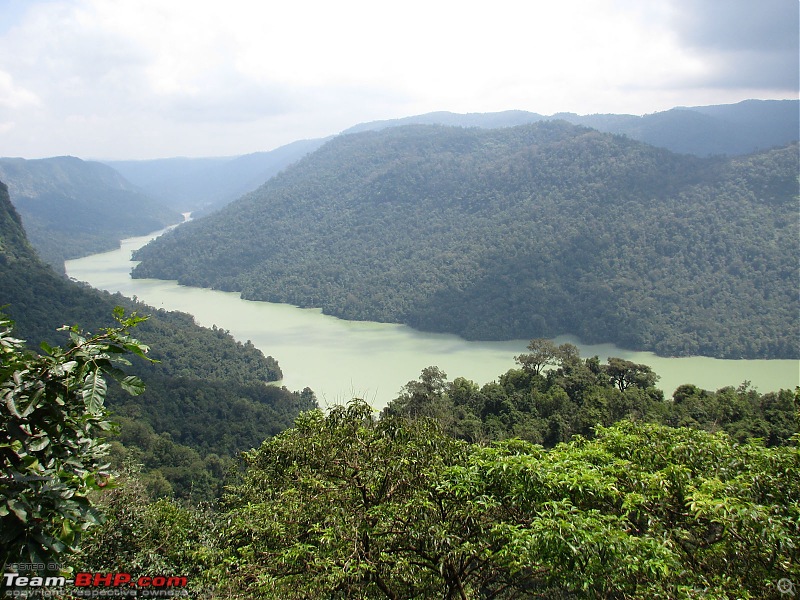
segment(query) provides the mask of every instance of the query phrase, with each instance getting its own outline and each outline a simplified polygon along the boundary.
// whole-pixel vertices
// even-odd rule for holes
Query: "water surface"
[[[290,305],[242,300],[236,293],[181,286],[174,281],[130,278],[131,252],[155,237],[159,233],[123,240],[120,249],[66,262],[67,275],[97,288],[134,297],[154,307],[191,313],[199,325],[222,327],[240,341],[251,340],[255,346],[278,360],[284,375],[282,384],[295,391],[308,386],[316,392],[321,406],[343,402],[353,397],[365,398],[378,409],[394,398],[405,383],[418,378],[422,368],[436,364],[452,379],[463,375],[481,385],[494,379],[515,365],[513,357],[526,351],[527,340],[500,342],[482,342],[466,341],[454,335],[424,333],[403,325],[347,321],[322,314],[319,309],[301,309]],[[610,344],[586,345],[571,336],[556,337],[556,343],[570,342],[579,346],[582,357],[599,356],[603,363],[610,355],[650,365],[660,377],[658,385],[669,397],[679,384],[690,383],[712,390],[749,381],[760,393],[800,385],[800,360],[723,360],[704,357],[664,358],[651,353],[627,351]]]

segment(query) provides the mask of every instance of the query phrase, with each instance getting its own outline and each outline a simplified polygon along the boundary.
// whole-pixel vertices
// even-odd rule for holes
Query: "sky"
[[[800,6],[799,0],[335,0],[0,0],[0,156],[31,158],[71,155],[86,159],[146,159],[179,156],[230,156],[269,150],[296,140],[327,137],[358,123],[440,111],[463,113],[523,110],[549,115],[559,112],[647,114],[676,107],[734,103],[747,99],[798,99]]]

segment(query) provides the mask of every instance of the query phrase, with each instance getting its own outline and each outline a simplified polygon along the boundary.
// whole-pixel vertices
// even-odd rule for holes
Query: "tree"
[[[317,409],[298,416],[295,428],[282,433],[245,455],[248,469],[241,482],[230,489],[224,518],[230,523],[224,533],[226,554],[221,558],[225,576],[247,597],[292,598],[349,597],[376,598],[458,597],[469,576],[457,541],[466,524],[447,515],[453,514],[439,502],[435,490],[437,475],[444,467],[461,461],[467,445],[443,434],[433,420],[388,416],[377,421],[370,406],[356,399],[345,406],[335,406],[327,416]]]
[[[430,366],[423,369],[419,380],[408,382],[401,390],[400,394],[384,411],[385,415],[395,414],[413,418],[420,417],[428,417],[436,419],[445,427],[449,425],[448,421],[452,419],[453,407],[452,402],[446,396],[447,375],[442,370],[435,366]]]
[[[627,360],[615,357],[610,357],[607,364],[604,369],[612,384],[617,386],[620,391],[624,391],[629,387],[634,386],[646,389],[653,386],[658,379],[658,377],[649,366],[641,364],[637,364]]]
[[[102,517],[89,498],[90,492],[108,487],[110,477],[105,459],[107,447],[102,438],[113,428],[104,405],[107,388],[106,377],[111,377],[131,394],[140,394],[145,388],[139,377],[126,375],[116,364],[131,364],[122,356],[131,353],[146,359],[147,347],[129,335],[129,329],[145,319],[135,315],[125,316],[123,309],[118,308],[113,312],[118,325],[93,336],[80,332],[77,327],[66,328],[70,338],[66,349],[42,343],[43,355],[27,352],[23,341],[12,336],[13,323],[0,314],[0,468],[0,558],[3,566],[16,562],[47,564],[76,549],[82,533],[102,521]]]
[[[797,581],[800,546],[796,543],[800,520],[796,491],[800,485],[800,455],[796,446],[768,448],[758,444],[736,445],[726,435],[623,421],[609,428],[600,427],[594,440],[578,437],[549,451],[515,439],[472,451],[464,464],[445,469],[436,488],[476,512],[474,520],[492,522],[487,534],[475,542],[476,554],[504,576],[509,598],[515,592],[543,598],[579,597],[584,598],[774,598],[776,584],[783,578]]]
[[[545,367],[557,364],[559,353],[559,349],[552,340],[541,338],[537,338],[531,340],[527,347],[532,352],[514,357],[515,361],[520,364],[523,369],[538,376]]]
[[[203,597],[203,574],[209,568],[215,542],[216,524],[210,511],[205,505],[189,506],[176,500],[165,498],[154,500],[145,488],[135,467],[128,465],[119,471],[119,485],[103,494],[98,503],[105,517],[104,523],[91,529],[84,538],[79,552],[71,562],[77,571],[92,572],[121,572],[147,574],[172,574],[187,577],[189,589],[195,597]]]
[[[800,485],[800,455],[796,446],[767,448],[757,443],[736,444],[725,434],[626,421],[598,429],[592,441],[579,436],[550,450],[514,438],[486,446],[450,440],[431,420],[388,416],[379,420],[361,400],[323,412],[303,413],[295,425],[246,455],[247,471],[230,492],[221,518],[223,547],[215,565],[229,584],[228,597],[259,598],[545,598],[772,598],[780,579],[797,579],[800,553],[796,491]]]

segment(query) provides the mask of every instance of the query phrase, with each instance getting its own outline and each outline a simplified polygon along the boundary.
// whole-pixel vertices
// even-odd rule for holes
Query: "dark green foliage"
[[[235,341],[228,331],[216,327],[206,328],[197,326],[191,315],[173,311],[155,310],[143,304],[130,301],[116,294],[114,300],[135,306],[139,312],[149,311],[153,316],[141,326],[141,334],[153,349],[153,357],[159,361],[150,367],[148,373],[173,378],[234,381],[243,384],[279,381],[283,376],[277,361],[271,356],[266,357],[249,341],[243,344]],[[176,331],[191,331],[193,335],[177,336]],[[198,374],[198,365],[202,365],[202,371]]]
[[[221,518],[220,549],[212,575],[224,582],[217,588],[221,596],[237,598],[587,598],[775,598],[778,581],[800,576],[800,509],[796,492],[800,484],[800,456],[796,445],[768,449],[756,443],[735,445],[726,435],[623,421],[610,428],[598,428],[594,441],[579,437],[548,450],[528,442],[511,440],[486,446],[456,442],[440,431],[432,420],[388,416],[376,421],[369,407],[358,400],[324,415],[318,410],[301,416],[294,427],[247,454],[247,471],[228,497]]]
[[[135,474],[125,473],[119,479],[118,486],[101,494],[98,500],[98,508],[104,513],[105,521],[101,526],[93,529],[86,537],[79,554],[70,562],[75,571],[108,573],[163,574],[186,577],[193,597],[209,597],[200,595],[202,574],[210,567],[211,550],[215,545],[215,526],[209,506],[186,507],[173,500],[163,498],[153,501],[142,483]]]
[[[205,455],[210,452],[232,457],[241,451],[258,445],[266,437],[271,436],[291,425],[295,416],[301,411],[316,407],[314,396],[307,388],[305,392],[289,392],[286,388],[260,383],[239,383],[234,380],[221,380],[189,378],[154,377],[148,378],[148,390],[138,402],[118,401],[113,404],[116,413],[147,422],[161,433],[168,433],[175,442],[191,446]],[[171,402],[163,402],[162,398],[169,398]]]
[[[0,314],[0,474],[0,563],[3,567],[16,562],[46,564],[76,550],[82,534],[103,519],[88,497],[89,492],[106,486],[110,477],[105,459],[108,447],[102,442],[112,427],[105,404],[108,378],[113,378],[129,393],[139,395],[144,389],[143,381],[120,370],[119,364],[131,364],[122,356],[129,353],[144,357],[148,348],[129,335],[129,329],[141,321],[134,316],[126,317],[121,309],[114,312],[119,325],[92,336],[69,328],[69,343],[63,348],[44,345],[42,355],[29,352],[22,341],[12,336],[12,323]]]
[[[436,476],[444,467],[462,462],[467,446],[440,434],[431,420],[375,419],[369,405],[355,401],[346,406],[335,406],[327,416],[318,410],[300,416],[294,427],[245,455],[249,470],[226,498],[228,524],[224,532],[224,563],[231,566],[225,582],[250,598],[386,597],[393,598],[454,597],[459,576],[450,577],[450,569],[458,568],[459,556],[448,556],[448,538],[437,539],[447,526],[429,495],[436,485]]]
[[[180,214],[161,205],[130,184],[111,168],[98,163],[88,162],[72,157],[60,157],[38,160],[0,158],[0,178],[9,186],[14,204],[23,218],[26,232],[32,244],[46,262],[59,272],[63,271],[63,261],[119,247],[119,239],[136,235],[144,235],[182,220]]]
[[[138,251],[135,276],[178,279],[181,283],[242,292],[243,298],[322,307],[324,312],[345,318],[407,323],[419,329],[455,333],[470,339],[506,339],[574,334],[587,343],[605,342],[666,355],[705,355],[730,358],[800,358],[797,209],[798,146],[732,159],[682,156],[626,139],[558,122],[543,123],[497,130],[412,126],[340,136],[250,194],[211,217],[187,224]]]
[[[623,419],[726,432],[733,439],[743,443],[753,438],[761,438],[767,446],[785,445],[800,429],[800,400],[789,390],[759,394],[746,383],[737,389],[726,387],[715,392],[703,390],[689,384],[678,387],[671,400],[665,400],[662,391],[654,387],[658,377],[650,367],[613,357],[602,365],[596,357],[582,360],[574,346],[567,344],[556,346],[547,340],[536,339],[528,346],[534,352],[516,357],[522,368],[509,371],[482,387],[464,378],[448,381],[445,373],[435,367],[424,368],[418,381],[409,382],[384,410],[383,414],[433,418],[452,436],[472,442],[495,440],[517,437],[548,447],[567,441],[577,434],[591,439],[597,426],[609,426]],[[535,369],[543,359],[553,368],[544,371]]]
[[[0,265],[5,269],[10,264],[30,256],[34,255],[34,251],[30,245],[25,234],[19,214],[9,201],[8,187],[0,180],[0,201],[2,205],[0,209]]]

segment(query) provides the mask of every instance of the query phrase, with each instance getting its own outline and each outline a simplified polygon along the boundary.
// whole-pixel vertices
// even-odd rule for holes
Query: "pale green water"
[[[200,325],[223,327],[241,341],[250,340],[260,349],[278,360],[284,375],[283,385],[295,391],[309,386],[316,392],[321,405],[339,403],[354,397],[365,398],[377,408],[385,406],[407,382],[417,378],[424,367],[435,365],[445,371],[450,379],[462,376],[481,384],[491,381],[515,365],[513,357],[526,351],[527,340],[503,342],[469,342],[452,335],[422,333],[402,325],[346,321],[324,315],[317,309],[301,309],[287,305],[240,300],[238,294],[176,285],[174,281],[130,279],[130,253],[154,237],[150,235],[124,240],[119,250],[66,262],[66,269],[69,276],[92,286],[138,299],[154,307],[191,313]],[[587,345],[567,336],[555,339],[558,344],[568,341],[577,345],[583,357],[598,355],[603,362],[611,355],[651,366],[661,377],[658,385],[670,396],[679,384],[690,383],[712,390],[729,385],[737,386],[748,379],[761,393],[800,385],[800,360],[722,360],[703,357],[664,358],[648,353],[627,351],[610,344]]]

